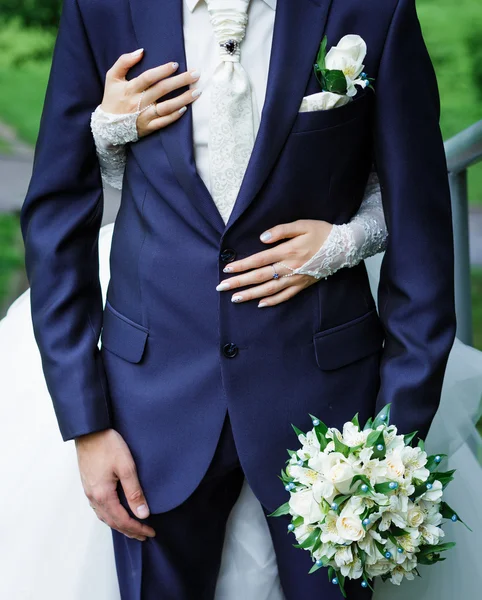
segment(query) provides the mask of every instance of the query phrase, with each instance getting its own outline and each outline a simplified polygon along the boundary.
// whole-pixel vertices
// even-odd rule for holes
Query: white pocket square
[[[349,96],[336,94],[331,92],[324,91],[303,97],[300,107],[299,112],[305,112],[325,110],[330,110],[344,105],[352,100]]]

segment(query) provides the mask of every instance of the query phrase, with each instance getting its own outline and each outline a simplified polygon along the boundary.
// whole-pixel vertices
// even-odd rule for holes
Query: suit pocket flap
[[[315,334],[313,340],[317,364],[322,370],[333,370],[345,366],[380,350],[384,340],[384,331],[375,309],[364,315],[346,323]]]
[[[101,337],[102,346],[113,353],[131,363],[138,363],[142,359],[148,335],[148,330],[140,325],[132,321],[117,311],[107,302],[103,316],[103,327]]]

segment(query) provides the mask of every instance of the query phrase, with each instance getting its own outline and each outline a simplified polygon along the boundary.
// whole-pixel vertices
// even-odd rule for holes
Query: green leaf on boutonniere
[[[344,74],[341,70],[328,70],[326,69],[322,71],[322,76],[324,83],[323,90],[326,91],[341,95],[346,95],[347,91],[347,85],[346,78]]]
[[[316,63],[321,71],[325,69],[325,62],[326,52],[327,42],[328,44],[327,36],[325,35],[322,40],[320,46],[317,57]]]
[[[347,91],[347,84],[345,74],[340,70],[332,70],[326,69],[326,65],[325,61],[326,57],[327,39],[325,35],[321,42],[316,61],[314,65],[314,73],[321,87],[322,91],[327,91],[341,95],[345,95]]]

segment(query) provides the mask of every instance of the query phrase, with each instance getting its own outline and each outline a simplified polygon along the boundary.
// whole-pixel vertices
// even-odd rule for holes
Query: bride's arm
[[[93,135],[101,172],[103,183],[121,190],[126,161],[126,151],[125,144],[139,140],[136,122],[139,112],[124,114],[106,113],[99,104],[91,116],[91,130]]]
[[[178,69],[178,63],[169,63],[163,66],[166,79],[156,80],[159,76],[152,69],[144,72],[138,77],[148,88],[146,97],[140,96],[136,106],[132,104],[132,100],[119,83],[125,83],[125,76],[138,59],[134,56],[122,55],[111,68],[111,77],[107,79],[102,102],[91,115],[90,125],[94,139],[103,182],[121,190],[126,161],[126,145],[165,127],[181,117],[187,111],[187,105],[195,101],[202,91],[194,93],[192,88],[174,98],[159,103],[154,99],[181,87],[196,83],[200,75],[196,70],[176,76],[168,77]],[[133,85],[131,80],[128,85]]]
[[[329,235],[316,254],[295,271],[295,273],[310,275],[318,279],[325,278],[333,274],[341,268],[353,267],[363,260],[377,254],[385,249],[388,235],[382,204],[381,191],[377,173],[372,171],[369,178],[362,203],[358,211],[348,224],[338,225],[333,225]]]

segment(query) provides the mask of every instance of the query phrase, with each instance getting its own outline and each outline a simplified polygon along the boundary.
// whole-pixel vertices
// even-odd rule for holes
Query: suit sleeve
[[[387,403],[392,403],[392,421],[405,434],[417,429],[420,437],[425,438],[440,401],[441,389],[447,360],[455,335],[453,236],[450,197],[445,154],[439,125],[440,107],[436,77],[422,35],[413,0],[399,0],[388,33],[375,86],[376,98],[374,133],[376,167],[379,175],[388,232],[388,243],[381,270],[378,298],[379,313],[386,333],[386,339],[381,362],[381,384],[377,402],[378,411]]]
[[[99,166],[90,127],[90,114],[102,100],[103,83],[96,68],[77,0],[65,0],[58,33],[35,152],[33,173],[21,214],[21,225],[26,251],[26,267],[31,289],[31,306],[35,337],[40,350],[45,377],[53,402],[63,440],[108,428],[111,422],[104,370],[97,345],[102,323],[102,302],[98,270],[98,237],[103,211],[103,194]]]

